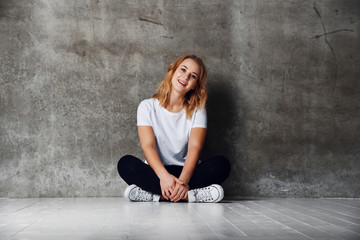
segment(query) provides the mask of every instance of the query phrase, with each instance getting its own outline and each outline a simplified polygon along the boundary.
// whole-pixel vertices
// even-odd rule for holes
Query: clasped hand
[[[186,198],[189,190],[189,186],[181,180],[170,174],[169,174],[164,177],[160,179],[160,183],[162,194],[163,197],[167,200],[174,201],[172,202],[177,202],[181,200]]]

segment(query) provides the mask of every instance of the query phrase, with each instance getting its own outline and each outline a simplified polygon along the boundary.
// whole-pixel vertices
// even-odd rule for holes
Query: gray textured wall
[[[227,195],[288,197],[360,197],[360,108],[360,6],[359,1],[314,1],[300,0],[278,1],[226,1],[220,0],[200,1],[122,1],[0,0],[0,181],[0,197],[121,196],[126,185],[118,176],[116,169],[117,160],[124,154],[133,154],[142,157],[136,130],[136,108],[140,101],[151,96],[170,62],[185,53],[195,53],[203,58],[209,69],[208,83],[209,99],[208,104],[209,128],[204,157],[214,154],[224,154],[232,161],[233,169],[230,178],[224,185]]]

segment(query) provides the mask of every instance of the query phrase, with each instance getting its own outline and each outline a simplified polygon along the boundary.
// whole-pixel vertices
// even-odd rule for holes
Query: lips
[[[185,81],[179,79],[178,81],[181,85],[185,87],[187,84]]]

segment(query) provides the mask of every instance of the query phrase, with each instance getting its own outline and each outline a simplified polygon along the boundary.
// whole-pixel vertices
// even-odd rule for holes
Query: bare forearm
[[[191,132],[188,147],[188,152],[184,165],[182,172],[179,178],[181,180],[187,184],[188,184],[192,176],[197,164],[204,142],[206,134],[206,129],[202,128],[193,128]]]
[[[143,147],[143,151],[146,159],[150,166],[154,171],[159,178],[159,179],[168,173],[161,161],[156,150],[152,147],[148,146],[149,147]]]
[[[181,180],[185,183],[188,184],[192,176],[198,162],[198,161],[200,154],[201,148],[197,148],[193,147],[194,148],[189,149],[189,151],[186,158],[182,172],[179,178]]]
[[[164,167],[155,148],[151,146],[147,146],[149,147],[143,147],[144,154],[149,164],[156,174],[160,180],[161,191],[164,198],[168,200],[171,199],[170,197],[176,188],[177,184],[184,184],[184,183],[174,176],[167,172],[166,168]]]

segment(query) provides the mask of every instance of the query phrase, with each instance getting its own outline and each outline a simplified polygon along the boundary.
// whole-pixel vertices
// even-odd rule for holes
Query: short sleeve
[[[144,100],[139,105],[137,111],[137,126],[152,126],[151,115],[151,107],[149,103]]]
[[[207,113],[205,108],[200,108],[196,110],[194,116],[194,122],[192,128],[207,128]]]

